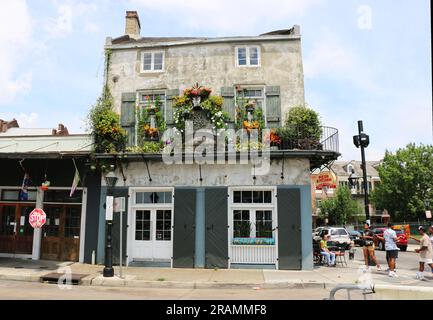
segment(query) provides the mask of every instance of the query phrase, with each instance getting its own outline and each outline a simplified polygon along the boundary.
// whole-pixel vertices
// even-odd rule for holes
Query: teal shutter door
[[[266,89],[266,116],[269,127],[279,127],[281,123],[281,108],[280,87],[278,86],[267,86]]]
[[[128,136],[128,146],[135,146],[135,128],[136,116],[135,112],[136,100],[136,93],[122,93],[121,114],[121,127],[127,132]]]
[[[221,90],[221,95],[224,99],[223,110],[228,113],[229,117],[230,117],[229,122],[234,122],[235,120],[236,113],[235,106],[235,100],[234,87],[222,87]]]
[[[165,120],[167,125],[173,125],[174,123],[174,116],[173,118],[174,110],[174,98],[178,96],[179,96],[179,89],[172,89],[174,90],[169,90],[167,91],[166,100],[166,116]]]

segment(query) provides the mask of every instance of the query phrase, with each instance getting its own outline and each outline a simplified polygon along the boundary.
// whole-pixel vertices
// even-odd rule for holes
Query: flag
[[[19,200],[22,201],[28,201],[28,188],[31,182],[29,175],[26,173],[25,172],[24,177],[22,182],[22,186],[19,193]]]
[[[76,165],[75,161],[73,158],[73,163],[75,168],[75,172],[74,177],[72,184],[70,193],[70,197],[72,197],[80,181],[80,177],[79,172]]]

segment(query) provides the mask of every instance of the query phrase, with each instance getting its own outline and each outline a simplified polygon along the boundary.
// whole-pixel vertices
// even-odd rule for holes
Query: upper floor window
[[[264,87],[258,86],[260,87],[247,87],[242,90],[243,91],[237,92],[236,93],[236,97],[238,98],[245,99],[248,101],[252,100],[256,102],[256,105],[264,110],[264,102],[265,98],[264,91]]]
[[[256,67],[260,66],[260,47],[256,46],[245,46],[243,47],[237,47],[236,50],[236,63],[238,67]]]
[[[163,71],[164,69],[164,56],[165,56],[164,52],[142,52],[142,57],[141,62],[142,68],[141,72],[154,72]]]

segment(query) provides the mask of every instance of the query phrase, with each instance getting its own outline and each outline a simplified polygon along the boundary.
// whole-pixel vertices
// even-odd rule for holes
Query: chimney
[[[17,121],[15,118],[11,121],[5,121],[1,119],[0,120],[0,133],[3,133],[7,131],[8,129],[13,128],[19,128],[19,126]]]
[[[127,35],[131,38],[135,39],[139,39],[140,37],[140,33],[141,27],[139,17],[137,11],[126,11],[125,31],[125,35]]]

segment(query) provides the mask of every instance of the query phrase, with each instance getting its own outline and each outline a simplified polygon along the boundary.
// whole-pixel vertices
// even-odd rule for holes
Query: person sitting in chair
[[[335,266],[335,263],[336,257],[335,253],[330,251],[328,248],[327,242],[329,239],[330,238],[329,234],[324,234],[322,239],[320,243],[320,247],[321,255],[326,257],[326,259],[328,266]]]

